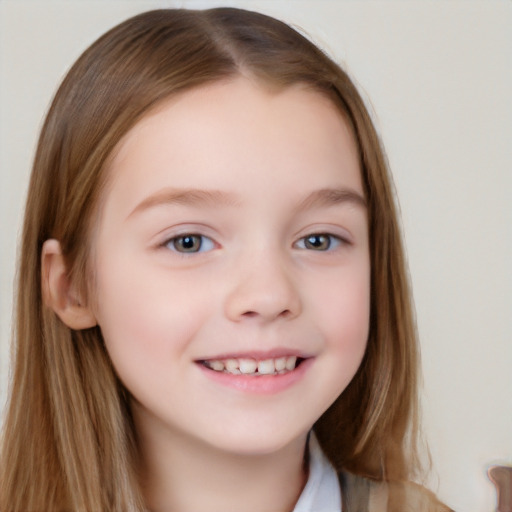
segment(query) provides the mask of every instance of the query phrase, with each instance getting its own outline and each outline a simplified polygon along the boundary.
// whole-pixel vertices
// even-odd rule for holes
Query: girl
[[[384,154],[363,102],[347,75],[322,52],[287,25],[266,16],[237,9],[215,9],[203,11],[161,10],[138,15],[107,32],[80,57],[58,90],[41,132],[28,195],[20,261],[14,373],[2,445],[0,507],[1,511],[255,511],[262,512],[447,510],[431,493],[408,481],[418,476],[417,345],[402,247]]]

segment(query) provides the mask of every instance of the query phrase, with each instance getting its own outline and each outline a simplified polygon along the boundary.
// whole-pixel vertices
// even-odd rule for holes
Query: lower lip
[[[291,387],[302,379],[312,364],[314,358],[311,357],[302,361],[300,365],[293,370],[283,374],[273,375],[252,376],[242,375],[235,375],[227,373],[213,371],[201,364],[197,364],[201,370],[211,380],[220,384],[246,393],[263,394],[275,394],[283,391]]]

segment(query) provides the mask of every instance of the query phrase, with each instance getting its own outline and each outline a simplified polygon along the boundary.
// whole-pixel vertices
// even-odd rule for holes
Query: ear
[[[42,250],[41,262],[42,290],[45,304],[51,308],[67,326],[75,330],[79,330],[94,327],[97,323],[95,316],[91,308],[86,305],[82,304],[80,298],[70,283],[63,255],[61,249],[60,244],[57,240],[51,239],[44,242]]]

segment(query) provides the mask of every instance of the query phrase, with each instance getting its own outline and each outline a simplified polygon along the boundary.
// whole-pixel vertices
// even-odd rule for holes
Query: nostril
[[[250,310],[243,313],[242,316],[248,318],[256,317],[261,316],[265,316],[265,315],[256,311],[255,311]],[[284,317],[284,318],[288,317],[292,315],[292,313],[289,309],[285,309],[275,316],[277,317]]]

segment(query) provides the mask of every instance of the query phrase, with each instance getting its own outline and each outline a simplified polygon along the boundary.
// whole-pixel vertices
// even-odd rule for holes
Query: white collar
[[[308,480],[292,512],[341,512],[342,508],[341,501],[341,493],[338,475],[324,454],[313,431],[309,437],[308,450],[309,448],[309,475]]]

